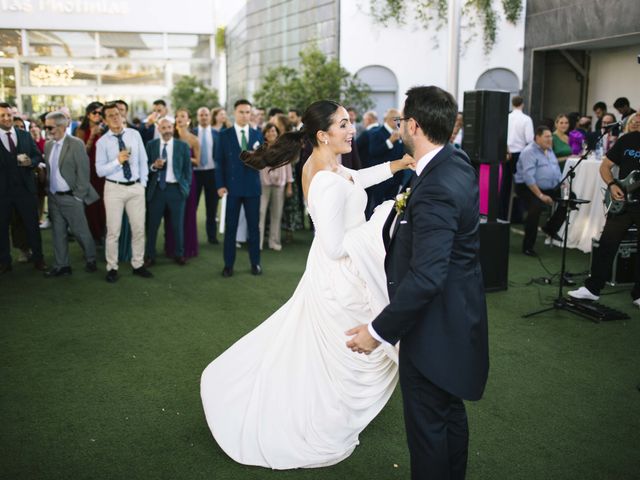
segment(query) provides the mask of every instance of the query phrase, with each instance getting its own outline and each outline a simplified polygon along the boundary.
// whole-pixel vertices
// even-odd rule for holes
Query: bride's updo
[[[337,102],[326,100],[321,100],[313,103],[307,108],[302,117],[303,128],[299,131],[288,132],[280,135],[272,145],[268,146],[264,144],[254,151],[242,151],[240,157],[246,165],[258,170],[268,167],[274,169],[292,162],[298,159],[305,141],[309,141],[314,147],[318,146],[317,131],[327,131],[333,122],[332,117],[340,106]]]

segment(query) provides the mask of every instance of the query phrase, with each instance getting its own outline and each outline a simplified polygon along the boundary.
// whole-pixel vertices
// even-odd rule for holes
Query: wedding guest
[[[560,182],[562,175],[558,161],[552,149],[553,138],[549,129],[544,126],[538,126],[535,131],[534,141],[527,146],[521,153],[516,172],[514,177],[516,192],[523,201],[527,210],[527,216],[525,222],[525,234],[522,246],[522,251],[526,256],[538,257],[534,249],[537,236],[537,232],[540,215],[544,205],[553,206],[554,202],[553,197],[560,197]],[[558,206],[555,211],[542,229],[546,234],[555,240],[561,240],[557,233],[564,221],[567,207],[563,204]]]
[[[364,129],[361,134],[356,137],[356,144],[361,164],[365,168],[371,166],[369,158],[369,141],[370,131],[379,126],[377,114],[375,111],[371,110],[364,113],[363,118],[363,123]]]
[[[123,212],[126,211],[131,226],[132,236],[131,242],[132,254],[131,264],[133,269],[133,274],[145,278],[153,276],[144,266],[145,232],[145,215],[146,211],[145,192],[148,174],[147,156],[141,136],[136,130],[124,127],[124,121],[117,106],[113,102],[103,106],[103,116],[109,130],[96,142],[96,170],[98,175],[105,178],[104,198],[107,226],[105,251],[107,264],[106,282],[115,283],[118,279],[118,241],[121,231]]]
[[[167,105],[165,101],[161,99],[158,99],[153,102],[153,110],[144,121],[144,124],[140,131],[140,133],[145,144],[154,139],[161,137],[156,125],[158,120],[169,115]],[[174,120],[171,116],[170,120]]]
[[[199,252],[199,247],[197,229],[197,200],[196,195],[197,189],[195,175],[192,170],[190,177],[190,183],[189,194],[186,200],[183,225],[184,239],[184,257],[189,258],[196,257]],[[180,107],[176,112],[174,131],[174,138],[181,140],[189,146],[190,150],[191,168],[200,166],[200,145],[196,136],[191,133],[190,128],[190,116],[188,110]],[[178,258],[181,256],[177,254],[176,243],[173,234],[172,224],[174,223],[173,216],[165,217],[165,254],[171,258]]]
[[[637,112],[630,107],[630,103],[627,97],[621,97],[616,99],[613,105],[614,107],[619,113],[621,116],[622,128],[623,132],[625,128],[630,116]]]
[[[104,204],[104,191],[105,179],[97,175],[96,168],[96,143],[105,131],[106,127],[103,123],[102,114],[103,103],[99,102],[91,102],[86,107],[83,121],[74,134],[84,142],[86,151],[88,155],[89,167],[90,183],[99,196],[98,200],[85,207],[85,212],[90,230],[93,238],[96,245],[104,245],[104,239],[106,232],[106,214]]]
[[[274,169],[264,169],[260,170],[261,189],[260,218],[259,224],[260,232],[260,249],[262,249],[264,240],[266,214],[268,209],[270,215],[269,235],[268,244],[269,248],[276,251],[282,250],[281,239],[281,223],[285,194],[289,199],[293,193],[292,187],[293,181],[291,163],[287,164]],[[280,131],[276,125],[271,123],[267,123],[262,133],[267,146],[272,145],[280,134]]]
[[[31,250],[31,260],[37,270],[43,271],[47,268],[42,253],[42,244],[38,220],[38,208],[33,170],[42,160],[42,156],[30,133],[14,128],[11,107],[8,103],[0,102],[0,258],[0,274],[12,271],[9,238],[9,228],[12,209],[14,209],[22,220],[26,231],[27,242]]]
[[[602,126],[603,117],[607,112],[607,104],[601,101],[599,101],[594,104],[592,109],[597,119],[595,126],[595,132],[599,132]]]
[[[42,134],[42,130],[39,123],[33,119],[29,119],[29,132],[41,153],[44,153],[44,148],[46,141]]]
[[[191,156],[189,145],[185,142],[174,137],[174,124],[166,117],[158,120],[157,125],[161,135],[161,139],[154,139],[147,144],[146,150],[150,172],[146,196],[149,214],[147,232],[146,254],[147,258],[144,266],[149,267],[155,265],[157,235],[160,224],[166,209],[170,210],[173,238],[175,243],[174,252],[174,260],[179,265],[185,265],[184,246],[184,214],[186,201],[189,195],[192,179]],[[177,117],[181,116],[178,110]]]
[[[353,107],[349,107],[348,106],[347,111],[349,115],[349,120],[356,130],[356,137],[361,134],[364,129],[363,125],[357,121],[358,119],[358,114],[357,110]]]
[[[67,119],[60,111],[47,114],[45,125],[50,141],[46,144],[44,157],[46,165],[48,182],[47,188],[48,194],[49,215],[52,223],[52,236],[54,252],[54,267],[44,274],[47,278],[71,275],[72,271],[70,262],[68,244],[68,231],[70,230],[81,247],[86,261],[85,271],[92,273],[96,271],[96,247],[86,219],[84,205],[97,201],[99,196],[90,183],[89,160],[84,143],[79,139],[66,134]]]
[[[44,216],[44,206],[46,194],[45,184],[46,182],[46,170],[41,164],[35,171],[36,173],[37,187],[38,209],[39,227],[42,229],[46,229],[50,227],[50,220]],[[46,141],[42,134],[42,130],[40,124],[34,119],[29,119],[29,131],[40,152],[44,155],[44,149]]]
[[[559,162],[562,163],[572,154],[572,150],[569,141],[568,133],[569,129],[569,120],[568,116],[564,114],[559,114],[555,120],[555,129],[552,136],[553,151]]]
[[[610,113],[605,113],[600,120],[601,120],[601,128],[595,133],[600,134],[605,133],[601,140],[602,144],[603,152],[608,152],[612,148],[616,141],[619,135],[617,127],[607,128],[602,128],[615,123],[617,120],[614,114]]]
[[[578,155],[581,154],[586,144],[587,136],[588,133],[591,129],[591,120],[588,116],[583,116],[579,118],[579,119],[575,129],[569,132],[569,144],[574,155]]]
[[[462,144],[463,134],[463,116],[462,112],[458,112],[451,137],[450,138],[450,143],[454,145],[457,148],[461,148]]]
[[[216,163],[216,184],[220,198],[227,194],[226,215],[226,222],[224,240],[224,268],[222,272],[223,277],[231,277],[234,273],[233,269],[236,255],[236,238],[240,208],[244,206],[248,227],[249,254],[251,265],[251,273],[258,276],[263,272],[260,263],[259,237],[260,185],[260,180],[258,172],[245,165],[240,158],[241,151],[254,150],[261,145],[263,141],[262,134],[249,126],[251,103],[245,99],[235,101],[234,107],[235,127],[221,131],[218,141],[215,146],[214,156]]]
[[[268,122],[273,123],[275,122],[275,117],[279,114],[284,114],[283,110],[277,107],[273,107],[269,109],[268,116]]]
[[[500,193],[500,218],[514,222],[521,222],[522,218],[522,207],[518,198],[514,198],[512,212],[512,218],[507,219],[509,212],[509,206],[513,181],[513,175],[515,174],[520,154],[524,149],[528,145],[534,140],[534,132],[532,118],[524,113],[524,99],[520,96],[516,96],[511,99],[512,109],[508,116],[508,120],[507,143],[509,164],[503,171]]]
[[[294,130],[299,131],[303,127],[302,120],[302,114],[300,110],[294,108],[290,108],[288,112],[288,117],[293,129]]]
[[[232,125],[227,116],[227,113],[225,109],[221,107],[217,107],[212,110],[211,116],[213,120],[212,123],[212,128],[218,132],[231,127]]]
[[[218,137],[218,131],[212,128],[210,121],[211,117],[208,107],[200,107],[197,112],[198,126],[193,132],[197,136],[200,147],[200,161],[198,166],[194,168],[194,172],[196,183],[195,187],[196,209],[199,204],[201,192],[204,191],[204,195],[206,214],[206,231],[209,244],[218,244],[216,219],[218,203],[218,197],[215,185],[215,164],[213,156],[213,149]]]

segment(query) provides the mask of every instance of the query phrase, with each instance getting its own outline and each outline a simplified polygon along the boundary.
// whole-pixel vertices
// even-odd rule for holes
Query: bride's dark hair
[[[280,135],[272,145],[268,146],[264,144],[254,151],[242,151],[240,157],[246,165],[258,170],[268,167],[274,169],[292,162],[299,158],[305,140],[309,141],[314,147],[318,146],[317,131],[327,131],[332,123],[332,117],[341,105],[331,100],[321,100],[313,103],[307,108],[302,117],[303,130],[288,132]]]

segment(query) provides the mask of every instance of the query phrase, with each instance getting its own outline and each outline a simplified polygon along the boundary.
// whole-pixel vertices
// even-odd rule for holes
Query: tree
[[[406,25],[408,11],[411,10],[413,17],[427,29],[435,26],[435,30],[439,30],[446,24],[449,0],[370,0],[370,14],[377,23],[387,26],[392,22],[402,25]],[[489,53],[496,41],[497,25],[499,14],[493,5],[493,0],[463,0],[462,15],[467,21],[467,29],[474,29],[478,18],[482,25],[485,53]],[[523,0],[501,0],[502,9],[507,21],[515,25],[522,14]]]
[[[373,106],[370,87],[342,67],[336,59],[328,59],[325,54],[314,45],[300,52],[301,63],[299,71],[290,67],[281,66],[270,69],[264,78],[259,89],[254,93],[254,99],[256,104],[264,107],[295,108],[303,110],[314,101],[322,99],[331,99],[339,102],[344,105],[352,106],[361,110],[367,110]]]
[[[197,79],[193,76],[184,76],[175,83],[170,95],[174,109],[181,108],[186,108],[191,114],[195,114],[198,108],[202,106],[206,106],[212,108],[219,105],[219,100],[217,90],[208,88],[202,81]]]

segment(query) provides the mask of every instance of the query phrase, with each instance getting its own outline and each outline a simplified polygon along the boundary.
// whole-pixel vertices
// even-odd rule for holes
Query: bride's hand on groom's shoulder
[[[397,160],[391,162],[391,167],[392,173],[396,173],[398,171],[404,170],[408,168],[415,170],[416,166],[416,161],[412,156],[408,154],[404,154],[404,155],[401,159]]]
[[[371,336],[367,325],[361,325],[345,332],[346,336],[354,336],[346,344],[347,348],[351,349],[353,352],[369,354],[381,344],[376,339]]]

